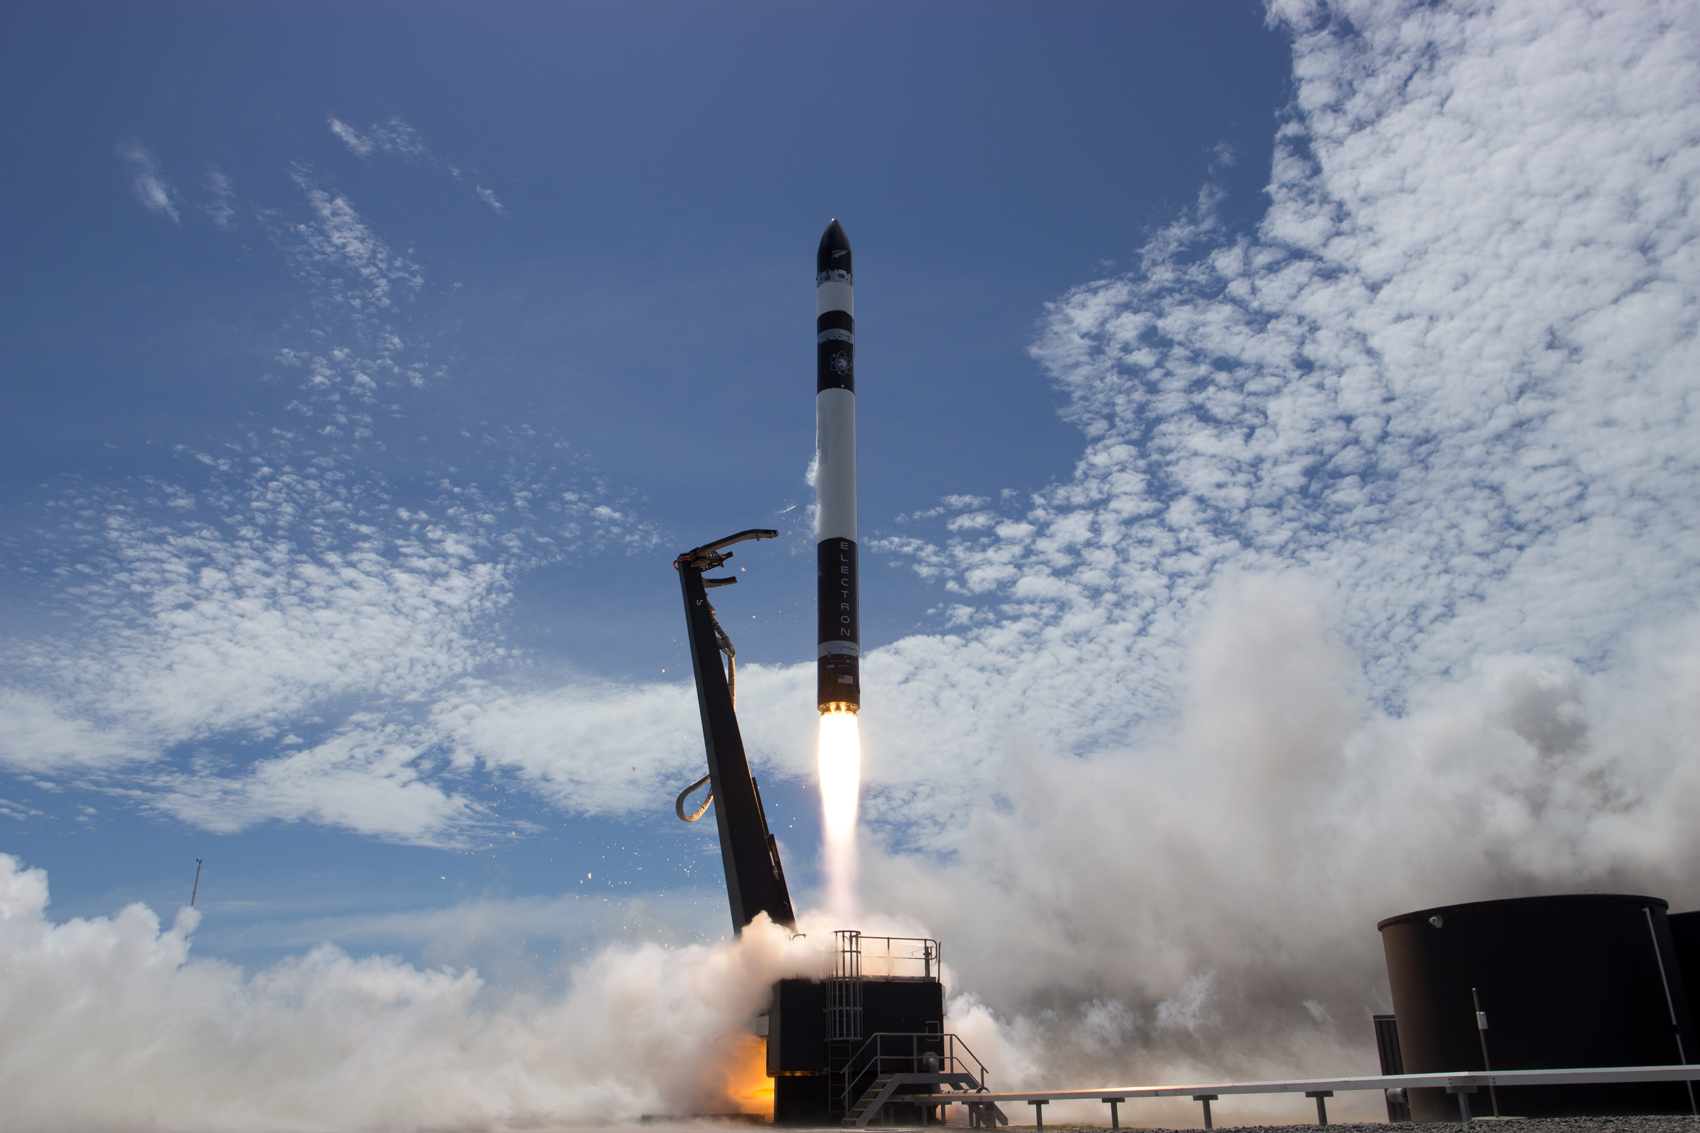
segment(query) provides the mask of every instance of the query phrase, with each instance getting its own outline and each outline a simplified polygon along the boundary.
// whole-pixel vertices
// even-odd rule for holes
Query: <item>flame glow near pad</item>
[[[856,830],[859,800],[860,772],[860,745],[857,716],[847,712],[831,712],[821,715],[818,760],[822,797],[826,880],[828,908],[838,918],[854,917],[856,909]]]

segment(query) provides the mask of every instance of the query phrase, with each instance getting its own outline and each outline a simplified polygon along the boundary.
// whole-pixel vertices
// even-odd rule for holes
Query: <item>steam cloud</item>
[[[1077,474],[1007,515],[977,496],[945,499],[938,534],[884,542],[949,591],[959,633],[910,637],[865,658],[863,892],[881,894],[891,931],[943,936],[952,979],[951,1023],[1009,1087],[1373,1071],[1369,1013],[1387,1008],[1376,919],[1432,903],[1581,889],[1624,889],[1700,906],[1700,624],[1694,601],[1700,538],[1694,376],[1700,369],[1694,189],[1700,172],[1700,10],[1664,5],[1289,3],[1271,6],[1294,43],[1295,98],[1279,132],[1268,217],[1251,237],[1222,232],[1207,189],[1194,213],[1152,239],[1138,271],[1085,285],[1055,303],[1034,349],[1088,439]],[[611,948],[579,970],[562,998],[500,997],[472,976],[322,950],[254,975],[187,956],[193,913],[166,931],[136,906],[107,921],[47,922],[44,877],[7,858],[0,872],[0,1093],[23,1124],[43,1129],[498,1125],[726,1107],[722,1054],[777,976],[820,957],[761,931],[736,948]],[[467,682],[439,695],[411,745],[504,769],[568,810],[618,814],[651,784],[607,777],[622,735],[681,737],[662,778],[688,765],[689,689],[517,691]],[[810,716],[810,667],[751,667],[739,688],[757,759],[804,776]],[[43,708],[33,742],[11,733],[15,765],[138,759],[114,735],[85,736]],[[302,246],[344,274],[365,312],[413,269],[348,239]],[[1221,1102],[1221,1121],[1305,1119],[1303,1098]],[[1190,1104],[1143,1104],[1124,1121],[1193,1125]],[[437,556],[451,581],[487,568],[469,553]],[[1376,1117],[1377,1098],[1336,1098],[1340,1117]],[[477,653],[458,604],[443,635]],[[358,219],[313,197],[327,232]],[[1103,1120],[1091,1104],[1047,1116]]]
[[[383,957],[353,958],[329,945],[251,976],[221,961],[190,959],[189,944],[199,914],[184,908],[168,930],[146,906],[132,905],[113,917],[53,924],[45,917],[47,877],[0,854],[0,1084],[9,1128],[83,1130],[425,1127],[463,1128],[635,1118],[640,1113],[738,1112],[735,1073],[748,1050],[751,1019],[779,975],[819,975],[819,949],[762,920],[734,944],[668,950],[653,944],[605,950],[582,968],[566,996],[543,1000],[515,996],[487,1006],[474,972],[426,971]]]

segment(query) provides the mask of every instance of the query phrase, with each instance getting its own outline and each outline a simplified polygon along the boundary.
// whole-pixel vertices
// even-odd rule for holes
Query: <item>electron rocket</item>
[[[855,359],[853,276],[850,243],[836,218],[825,230],[817,254],[817,616],[818,624],[817,703],[820,712],[857,712],[860,706],[855,423]]]

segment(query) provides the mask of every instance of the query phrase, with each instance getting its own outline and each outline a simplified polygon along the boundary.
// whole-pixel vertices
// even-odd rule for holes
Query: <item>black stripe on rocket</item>
[[[817,701],[822,712],[837,708],[854,711],[860,708],[857,547],[853,540],[827,539],[817,545],[817,601],[820,650],[817,666]],[[849,651],[834,651],[833,646],[852,645]]]
[[[855,393],[854,372],[854,316],[847,312],[836,310],[822,313],[817,318],[817,392],[833,388],[841,388]]]

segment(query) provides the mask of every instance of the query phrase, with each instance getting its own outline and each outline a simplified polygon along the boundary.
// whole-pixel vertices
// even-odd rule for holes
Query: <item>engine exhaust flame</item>
[[[753,1035],[728,1036],[721,1053],[722,1061],[717,1068],[720,1081],[715,1084],[728,1102],[741,1114],[766,1116],[771,1119],[775,1092],[773,1082],[766,1074],[766,1040]]]
[[[858,721],[855,714],[841,710],[821,714],[818,760],[823,808],[828,909],[843,922],[856,916],[857,864],[856,835],[860,778],[860,751]]]

